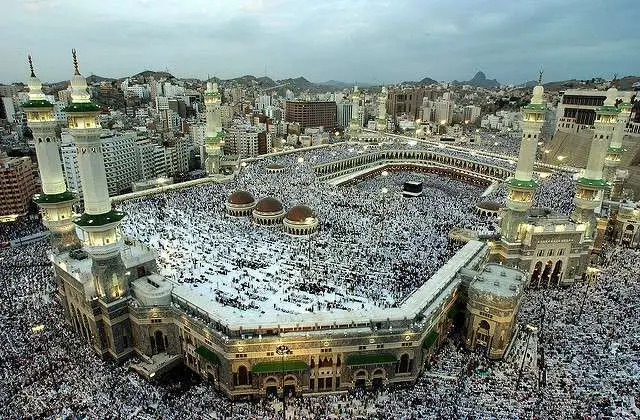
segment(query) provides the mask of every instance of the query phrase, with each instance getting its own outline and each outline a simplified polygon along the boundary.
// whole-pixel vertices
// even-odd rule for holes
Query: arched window
[[[248,375],[248,371],[246,367],[241,365],[238,369],[237,376],[237,382],[239,386],[249,385],[248,384],[249,380]]]
[[[400,359],[400,361],[398,367],[398,373],[407,373],[409,369],[409,355],[407,354],[403,354]]]

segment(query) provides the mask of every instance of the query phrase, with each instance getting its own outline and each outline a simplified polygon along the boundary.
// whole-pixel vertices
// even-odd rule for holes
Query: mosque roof
[[[228,198],[228,203],[233,204],[241,205],[246,204],[251,204],[255,202],[255,200],[251,193],[243,190],[237,190],[230,194]]]
[[[309,207],[305,205],[297,205],[288,210],[285,217],[288,221],[301,223],[305,222],[309,218],[316,218],[314,211]]]
[[[277,213],[283,210],[283,206],[281,202],[275,198],[271,197],[266,197],[259,200],[255,208],[255,211],[263,213]]]

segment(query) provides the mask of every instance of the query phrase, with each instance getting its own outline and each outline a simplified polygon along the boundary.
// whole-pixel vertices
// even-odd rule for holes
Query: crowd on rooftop
[[[513,352],[501,361],[490,361],[480,354],[465,350],[456,334],[447,340],[414,385],[400,386],[386,384],[379,391],[367,392],[360,390],[338,395],[292,396],[287,401],[288,418],[305,419],[397,418],[402,419],[443,418],[599,418],[634,419],[640,415],[640,324],[635,316],[638,310],[637,293],[640,286],[640,256],[637,251],[608,245],[597,264],[597,274],[566,289],[530,289],[526,291],[518,318],[520,332],[511,347]],[[5,310],[0,320],[0,336],[4,337],[0,346],[0,418],[29,417],[141,418],[270,419],[281,418],[282,405],[271,397],[256,401],[230,401],[216,391],[214,386],[181,373],[160,382],[148,382],[128,369],[133,360],[120,364],[100,359],[89,345],[66,324],[62,308],[55,295],[55,285],[44,242],[23,247],[0,249],[1,304]],[[535,346],[531,340],[522,352],[526,324],[537,328]]]

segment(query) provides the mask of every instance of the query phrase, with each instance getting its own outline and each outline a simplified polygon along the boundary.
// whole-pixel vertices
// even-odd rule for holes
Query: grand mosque
[[[554,170],[534,160],[544,119],[545,103],[541,82],[534,88],[531,103],[522,108],[523,126],[522,140],[517,163],[505,164],[445,147],[427,147],[404,141],[385,148],[373,147],[374,139],[394,139],[386,132],[383,91],[376,134],[361,129],[358,90],[353,92],[354,108],[349,130],[353,141],[373,146],[363,153],[304,165],[318,182],[338,187],[393,171],[423,172],[456,179],[484,188],[499,184],[507,187],[506,207],[500,209],[488,204],[479,211],[500,213],[500,229],[498,235],[467,238],[449,259],[399,303],[382,307],[365,303],[355,309],[277,313],[259,302],[243,310],[229,310],[209,298],[203,285],[197,291],[162,273],[157,262],[163,252],[122,233],[121,225],[128,217],[108,194],[100,136],[99,107],[92,103],[74,51],[71,102],[67,109],[69,131],[75,142],[83,194],[81,215],[73,212],[78,198],[66,188],[52,104],[44,98],[41,83],[31,68],[29,101],[23,105],[34,136],[43,192],[34,198],[52,238],[51,258],[58,291],[69,325],[90,343],[98,355],[120,361],[137,356],[136,370],[151,379],[182,363],[232,398],[287,392],[304,393],[348,390],[356,387],[373,388],[389,383],[412,382],[420,375],[443,339],[457,322],[463,329],[467,348],[484,350],[491,358],[502,358],[515,330],[515,318],[524,289],[530,285],[564,286],[582,278],[607,224],[596,213],[613,180],[605,178],[605,159],[617,159],[615,143],[618,109],[615,90],[608,91],[606,104],[599,109],[587,167],[577,179],[574,215],[562,215],[533,205],[540,172]],[[225,217],[247,220],[246,229],[274,229],[289,237],[318,238],[325,234],[318,214],[309,206],[302,204],[286,209],[277,197],[256,197],[240,187],[219,204]],[[224,134],[218,117],[220,101],[217,86],[209,83],[205,92],[206,118],[205,168],[211,174],[221,171]],[[278,177],[290,169],[284,164],[272,164],[266,170]],[[202,277],[208,285],[224,274],[210,273]],[[236,173],[262,161],[254,160],[236,168]],[[259,280],[268,285],[270,276]]]

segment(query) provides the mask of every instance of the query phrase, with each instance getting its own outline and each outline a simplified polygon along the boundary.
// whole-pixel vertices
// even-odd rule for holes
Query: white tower
[[[129,283],[125,277],[125,270],[120,253],[123,246],[123,240],[119,227],[125,213],[112,209],[108,193],[104,159],[101,146],[101,128],[98,118],[100,108],[90,101],[86,81],[79,71],[75,50],[73,50],[73,57],[75,72],[71,80],[71,104],[64,110],[67,112],[70,132],[74,139],[77,149],[78,167],[83,191],[84,213],[73,221],[79,229],[75,230],[92,259],[92,272],[97,293],[102,300],[109,302],[127,295]]]
[[[204,100],[206,108],[206,118],[205,145],[204,168],[208,174],[215,174],[220,172],[220,160],[223,153],[224,141],[224,134],[221,123],[220,104],[221,103],[220,94],[216,83],[207,82],[207,87],[204,94]]]
[[[362,128],[362,111],[360,103],[360,98],[361,100],[359,89],[355,85],[351,96],[352,108],[352,112],[348,130],[349,134],[352,139],[356,139],[361,132]]]
[[[539,77],[538,84],[534,87],[531,102],[521,109],[523,119],[522,124],[523,133],[515,175],[507,181],[508,185],[508,195],[506,201],[507,210],[502,220],[503,235],[508,242],[516,242],[519,238],[519,227],[525,212],[532,206],[534,194],[537,184],[533,177],[533,168],[536,156],[537,144],[540,140],[541,130],[544,123],[544,115],[546,108],[543,99],[544,89],[542,85],[542,71]]]
[[[27,83],[29,87],[29,100],[22,105],[27,115],[27,123],[33,134],[43,193],[34,196],[34,201],[40,208],[44,224],[52,233],[52,245],[55,252],[60,252],[74,246],[78,246],[78,240],[74,233],[73,216],[73,205],[76,200],[75,195],[68,191],[62,169],[59,147],[60,142],[55,133],[56,123],[53,112],[54,106],[44,98],[41,81],[35,76],[31,56],[29,56],[29,62],[31,74]]]
[[[610,197],[613,200],[618,200],[620,192],[622,180],[616,178],[617,170],[620,164],[623,155],[625,151],[623,147],[623,138],[625,134],[625,129],[629,119],[632,110],[631,97],[631,92],[625,92],[621,102],[618,106],[619,112],[617,118],[610,145],[609,145],[605,159],[606,175],[606,181],[611,184]]]
[[[386,86],[383,86],[381,91],[378,97],[378,107],[377,130],[379,131],[385,131],[387,127],[386,103],[388,94]]]
[[[595,128],[588,159],[587,166],[582,176],[578,179],[574,201],[576,207],[573,217],[576,221],[584,225],[584,238],[593,239],[597,225],[594,211],[602,202],[604,190],[609,186],[604,178],[603,169],[609,145],[612,139],[619,111],[615,104],[618,91],[613,87],[608,90],[604,105],[596,110],[596,119],[594,123]]]

